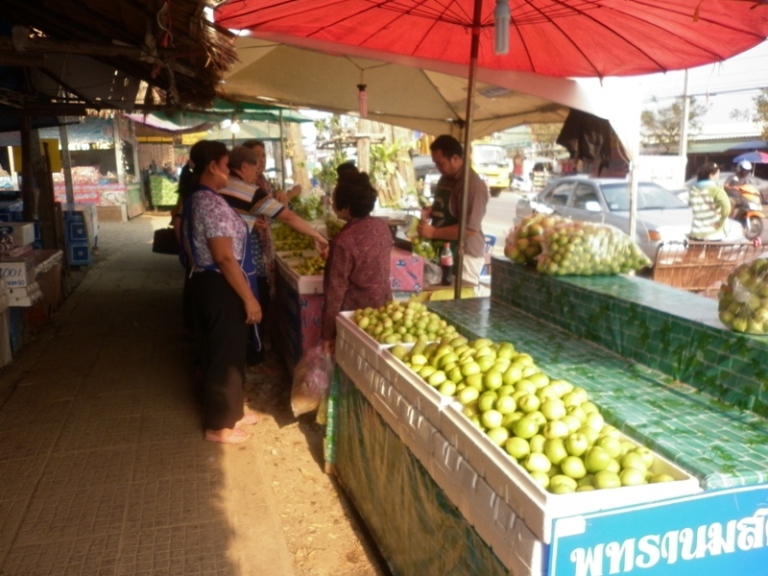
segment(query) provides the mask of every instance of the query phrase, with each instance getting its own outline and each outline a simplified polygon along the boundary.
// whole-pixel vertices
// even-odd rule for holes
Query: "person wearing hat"
[[[732,207],[732,214],[737,213],[745,202],[739,190],[740,187],[746,185],[757,185],[758,181],[752,174],[752,163],[746,160],[741,162],[737,165],[735,174],[728,178],[724,184],[724,188],[731,201]]]

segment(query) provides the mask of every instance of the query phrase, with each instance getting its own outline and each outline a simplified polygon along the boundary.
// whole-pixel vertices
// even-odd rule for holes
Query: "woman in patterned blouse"
[[[336,334],[335,319],[339,312],[368,307],[376,308],[386,304],[392,300],[390,281],[390,256],[393,240],[389,227],[383,220],[370,216],[378,195],[366,173],[350,173],[339,179],[333,194],[333,208],[338,217],[347,222],[338,235],[331,241],[324,276],[324,302],[321,333],[324,349],[333,354]]]
[[[226,185],[229,173],[227,147],[222,143],[202,140],[190,149],[190,160],[180,177],[179,192],[184,201],[181,226],[181,237],[190,273],[188,285],[202,372],[201,398],[203,406],[203,425],[206,440],[221,443],[241,443],[251,436],[239,427],[257,423],[255,414],[245,414],[243,391],[246,354],[246,331],[262,320],[262,311],[251,287],[255,280],[247,226],[217,191]]]

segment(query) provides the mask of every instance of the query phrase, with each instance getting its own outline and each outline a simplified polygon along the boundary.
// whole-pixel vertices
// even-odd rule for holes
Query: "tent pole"
[[[283,111],[281,108],[279,111],[279,125],[280,147],[281,176],[281,182],[282,188],[281,188],[285,193],[286,189],[286,170],[285,147],[284,132],[283,115]]]
[[[464,251],[464,239],[466,235],[466,225],[467,203],[472,162],[472,152],[471,147],[473,116],[473,105],[479,48],[480,34],[480,25],[482,6],[482,0],[475,0],[474,7],[470,58],[464,131],[463,191],[461,201],[457,254],[454,297],[457,301],[461,298],[462,286]]]

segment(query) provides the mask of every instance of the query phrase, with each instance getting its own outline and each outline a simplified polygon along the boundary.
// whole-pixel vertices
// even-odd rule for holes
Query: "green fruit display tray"
[[[290,257],[282,256],[278,252],[276,255],[276,264],[280,269],[282,274],[290,286],[299,294],[323,294],[323,275],[305,276],[301,276],[291,267],[291,263],[300,261],[301,257]],[[312,250],[307,252],[315,254]]]
[[[550,543],[552,520],[557,518],[702,492],[697,480],[683,469],[656,453],[653,471],[671,474],[677,481],[658,484],[622,487],[617,489],[567,494],[552,494],[540,487],[524,469],[470,422],[467,417],[451,405],[452,399],[440,394],[409,368],[357,327],[350,318],[351,312],[337,318],[338,339],[336,356],[339,366],[352,380],[378,413],[421,462],[448,497],[508,568],[522,548],[512,544],[522,539],[531,543],[529,550],[532,558],[523,559],[530,567],[541,552],[539,542]]]

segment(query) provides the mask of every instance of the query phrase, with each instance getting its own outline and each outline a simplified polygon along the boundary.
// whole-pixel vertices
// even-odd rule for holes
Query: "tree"
[[[642,134],[643,146],[661,146],[666,153],[679,150],[680,128],[683,111],[683,98],[681,97],[668,106],[659,108],[655,111],[651,110],[644,110],[641,115]],[[694,97],[689,97],[688,131],[689,136],[701,131],[701,119],[708,109],[707,105],[697,101]]]
[[[762,129],[761,136],[762,139],[768,141],[768,88],[762,88],[759,95],[754,98],[754,102],[756,107],[756,112],[753,118],[754,121],[760,124]]]

